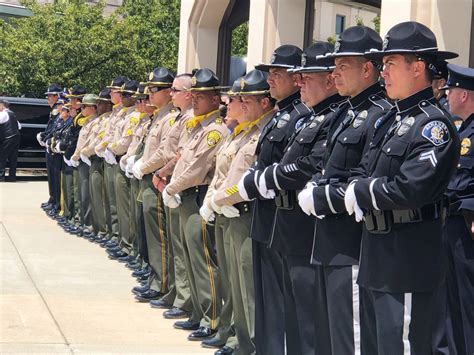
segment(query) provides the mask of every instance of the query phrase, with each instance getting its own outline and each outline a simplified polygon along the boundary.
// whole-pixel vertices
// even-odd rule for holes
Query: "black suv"
[[[36,137],[37,134],[45,130],[49,117],[50,109],[46,99],[40,99],[16,97],[0,97],[10,102],[10,108],[15,114],[22,127],[20,131],[21,136],[18,160],[18,168],[42,169],[46,169],[45,158],[45,149],[38,144]]]

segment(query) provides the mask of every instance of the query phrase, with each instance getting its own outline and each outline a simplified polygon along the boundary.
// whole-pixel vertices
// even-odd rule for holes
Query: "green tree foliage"
[[[380,34],[380,15],[378,15],[372,19],[372,23],[374,24],[374,28],[376,32]]]
[[[97,92],[117,75],[124,75],[142,81],[146,78],[148,72],[158,65],[176,69],[179,28],[179,0],[126,0],[121,8],[109,16],[102,16],[105,2],[101,1],[96,4],[88,4],[81,0],[56,0],[53,4],[39,5],[33,0],[27,0],[22,3],[33,12],[33,16],[26,18],[11,19],[8,23],[0,20],[0,74],[0,92],[13,96],[24,96],[41,97],[47,85],[54,82],[69,86],[80,83],[91,92]]]
[[[232,33],[231,56],[247,57],[248,39],[248,22],[244,22],[233,30]]]

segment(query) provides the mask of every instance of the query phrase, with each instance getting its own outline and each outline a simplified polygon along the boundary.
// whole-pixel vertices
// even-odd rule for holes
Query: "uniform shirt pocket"
[[[398,174],[401,166],[404,161],[405,154],[409,143],[401,140],[392,139],[386,144],[382,148],[383,155],[387,158],[380,160],[380,164],[385,166],[381,170],[388,172],[387,176],[392,177]]]
[[[363,130],[346,130],[339,135],[335,146],[331,155],[331,159],[336,167],[344,170],[356,167],[359,164],[364,145],[362,141],[363,134]]]

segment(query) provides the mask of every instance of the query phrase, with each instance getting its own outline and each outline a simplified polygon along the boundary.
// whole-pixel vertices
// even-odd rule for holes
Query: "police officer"
[[[316,222],[316,229],[312,251],[311,261],[322,274],[321,284],[317,286],[322,292],[316,294],[318,303],[324,304],[327,312],[329,343],[324,344],[325,349],[330,348],[332,354],[352,354],[357,353],[360,345],[359,314],[359,301],[356,281],[360,248],[361,228],[345,211],[344,196],[347,180],[350,176],[350,170],[357,167],[368,148],[375,126],[376,120],[387,110],[391,108],[378,81],[379,71],[375,63],[364,58],[364,52],[374,49],[382,49],[382,40],[374,30],[364,26],[355,26],[345,30],[336,43],[334,53],[330,55],[335,58],[335,68],[333,72],[336,87],[340,95],[349,97],[347,102],[332,122],[329,130],[325,156],[323,160],[322,171],[314,176],[315,184],[309,184],[299,196],[300,206],[305,210],[319,217]]]
[[[258,138],[264,128],[273,117],[275,101],[269,94],[269,86],[267,82],[267,73],[257,70],[253,70],[240,80],[239,91],[242,102],[243,117],[240,124],[235,128],[233,133],[238,139],[235,146],[236,153],[229,162],[229,167],[219,187],[215,189],[211,202],[213,210],[228,218],[228,228],[224,237],[226,242],[230,243],[226,256],[232,296],[233,320],[237,342],[230,337],[224,347],[215,352],[216,355],[231,354],[251,354],[255,352],[255,336],[254,327],[255,321],[253,268],[252,253],[252,241],[249,237],[252,213],[251,203],[244,201],[238,192],[237,184],[243,174],[255,161],[255,150],[258,142]],[[229,108],[232,115],[232,107]]]
[[[51,110],[45,131],[38,134],[37,139],[41,146],[46,147],[46,141],[50,138],[54,131],[56,122],[59,115],[59,112],[56,107],[57,101],[62,90],[62,86],[55,84],[51,84],[45,93],[48,100],[48,105],[50,106]],[[59,164],[55,160],[53,163],[52,155],[46,150],[46,161],[48,180],[49,197],[48,201],[42,204],[41,207],[46,211],[53,209],[57,209],[59,205],[59,190],[55,187],[59,186],[57,179],[57,173],[55,173]]]
[[[432,332],[434,327],[435,298],[443,273],[441,234],[443,208],[442,203],[443,193],[457,164],[459,152],[459,141],[456,130],[447,114],[437,106],[431,85],[432,74],[428,66],[433,60],[454,58],[456,54],[438,50],[435,36],[429,28],[417,22],[405,22],[392,27],[384,40],[383,50],[365,54],[370,59],[383,59],[384,69],[382,75],[385,81],[388,96],[396,101],[397,117],[381,143],[379,153],[369,166],[365,176],[351,182],[345,193],[345,205],[350,215],[354,213],[358,222],[365,218],[358,279],[361,306],[361,348],[363,353],[376,354],[431,353]]]
[[[448,330],[449,347],[452,353],[463,354],[474,354],[474,314],[472,303],[474,296],[474,261],[472,255],[474,255],[474,178],[472,171],[474,160],[474,155],[472,143],[474,139],[474,69],[462,67],[452,64],[448,64],[449,75],[447,83],[444,89],[448,90],[448,99],[451,113],[461,118],[463,122],[459,130],[461,145],[459,163],[449,183],[447,193],[449,200],[449,214],[443,232],[443,236],[448,258],[447,287],[448,293],[448,312],[451,321],[444,323]]]
[[[215,334],[219,324],[221,301],[217,284],[217,271],[216,258],[214,250],[214,232],[201,218],[199,211],[214,171],[214,159],[228,132],[220,116],[219,108],[221,87],[218,79],[211,69],[205,68],[197,71],[193,77],[191,91],[194,117],[186,122],[186,128],[189,138],[181,152],[170,182],[163,191],[163,200],[165,205],[171,208],[179,208],[181,235],[185,259],[186,269],[190,284],[193,304],[193,313],[188,321],[179,321],[174,324],[177,329],[194,330],[188,337],[189,340],[202,340]]]
[[[9,109],[9,101],[1,99],[0,102],[0,181],[5,181],[5,171],[7,159],[9,163],[9,175],[7,181],[16,182],[16,171],[18,151],[20,142],[20,126],[18,121],[17,121],[15,113]]]
[[[276,205],[271,196],[261,196],[258,191],[258,181],[259,175],[264,169],[281,160],[284,154],[284,150],[295,129],[296,123],[303,117],[307,116],[312,111],[301,101],[296,75],[286,71],[300,65],[302,52],[300,48],[292,45],[282,45],[275,50],[269,64],[256,65],[256,69],[269,72],[268,81],[272,98],[277,100],[278,111],[274,115],[272,121],[266,127],[262,133],[256,150],[257,158],[254,168],[248,171],[241,180],[238,187],[239,193],[246,200],[256,199],[253,211],[253,221],[251,229],[251,237],[254,241],[253,247],[254,267],[256,326],[256,339],[257,353],[268,354],[281,354],[285,353],[284,332],[291,333],[293,329],[285,329],[285,318],[290,315],[284,315],[283,298],[283,262],[281,254],[272,249],[268,248],[276,209]],[[298,344],[287,343],[288,353],[297,352]]]
[[[308,47],[303,54],[301,67],[290,71],[300,74],[301,100],[312,108],[312,112],[297,123],[296,129],[285,148],[284,156],[280,162],[265,169],[259,180],[259,191],[263,196],[272,190],[278,193],[275,202],[277,207],[273,232],[270,247],[282,254],[284,279],[289,281],[284,283],[285,312],[293,316],[288,321],[288,328],[293,330],[287,334],[287,341],[299,345],[298,353],[304,354],[319,353],[326,353],[331,350],[323,347],[328,343],[315,344],[328,334],[316,334],[316,330],[325,329],[322,325],[327,323],[326,309],[315,309],[323,303],[314,302],[315,294],[322,292],[316,287],[320,269],[315,268],[310,262],[314,231],[314,216],[305,214],[297,202],[297,190],[301,190],[316,172],[325,152],[327,135],[330,125],[340,106],[346,99],[338,94],[331,74],[334,67],[334,59],[325,55],[333,52],[334,46],[328,43],[320,42]],[[296,338],[288,340],[291,335]]]

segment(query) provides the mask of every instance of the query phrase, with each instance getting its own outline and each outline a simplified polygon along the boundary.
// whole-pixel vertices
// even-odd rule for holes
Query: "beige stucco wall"
[[[422,23],[429,27],[436,34],[439,48],[456,52],[460,54],[459,58],[450,61],[463,65],[468,65],[469,60],[470,36],[472,18],[472,0],[382,0],[381,17],[381,35],[384,36],[391,27],[400,22],[411,20],[417,21]]]

